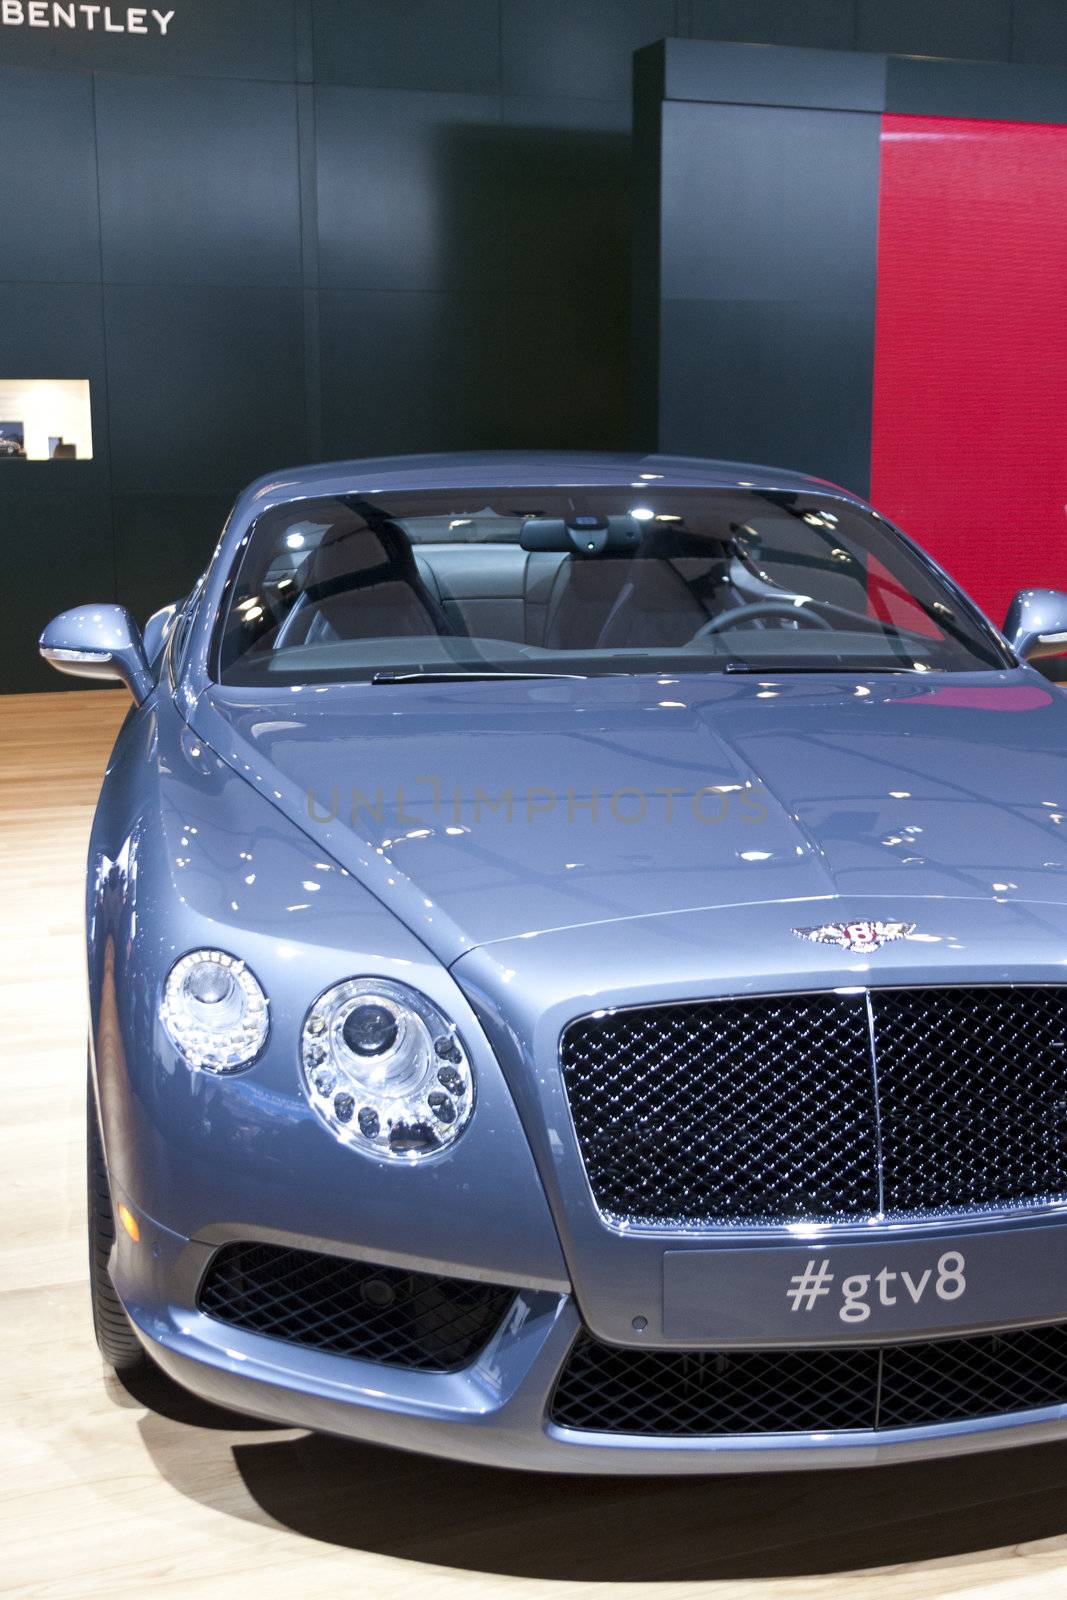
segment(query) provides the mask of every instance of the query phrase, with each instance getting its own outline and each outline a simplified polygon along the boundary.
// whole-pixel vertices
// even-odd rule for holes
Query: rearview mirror
[[[576,553],[582,555],[616,555],[634,553],[640,541],[639,522],[629,515],[615,515],[610,517],[578,516],[571,520],[531,517],[523,522],[520,537],[521,548],[531,552]]]
[[[73,676],[124,682],[139,706],[154,688],[154,680],[147,661],[140,631],[126,608],[115,604],[89,604],[59,614],[44,629],[39,642],[40,655],[58,670]]]

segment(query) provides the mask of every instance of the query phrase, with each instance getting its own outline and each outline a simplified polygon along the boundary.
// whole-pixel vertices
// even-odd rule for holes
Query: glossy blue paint
[[[616,1344],[687,1345],[663,1325],[663,1253],[736,1249],[737,1231],[621,1229],[595,1210],[557,1066],[560,1030],[578,1015],[623,1004],[878,984],[1063,982],[1067,967],[1067,699],[1028,668],[949,675],[660,675],[563,681],[236,689],[211,682],[208,646],[234,561],[260,508],[359,488],[630,483],[654,471],[665,485],[814,486],[814,481],[767,469],[650,457],[495,456],[418,458],[301,469],[252,485],[238,501],[202,585],[167,638],[158,689],[127,719],[110,761],[91,839],[87,901],[93,1064],[112,1184],[142,1223],[140,1247],[119,1232],[111,1274],[140,1335],[162,1366],[198,1393],[259,1415],[472,1459],[559,1470],[633,1472],[847,1464],[993,1446],[1067,1434],[1067,1409],[893,1434],[687,1441],[565,1434],[544,1421],[549,1392],[581,1320]],[[251,1238],[513,1285],[520,1293],[503,1329],[471,1369],[453,1375],[403,1374],[226,1328],[196,1311],[197,1283],[215,1247]],[[300,1085],[299,1034],[308,1006],[327,985],[361,974],[388,977],[417,987],[457,1024],[474,1066],[478,1097],[471,1125],[453,1148],[419,1164],[377,1162],[346,1149],[313,1113]],[[204,944],[245,959],[270,998],[269,1042],[249,1070],[224,1078],[187,1068],[158,1022],[161,987],[175,957]],[[826,1250],[862,1239],[958,1240],[969,1232],[1067,1226],[1059,1208],[1021,1213],[815,1229]],[[798,926],[871,917],[913,921],[920,936],[866,956],[794,937]],[[960,1330],[961,1309],[939,1302],[928,1333]],[[1008,1320],[1025,1321],[1027,1284],[1007,1283]],[[782,1230],[746,1230],[745,1247],[782,1245]]]
[[[90,950],[98,1089],[110,1172],[140,1213],[185,1238],[255,1237],[338,1242],[346,1252],[410,1267],[465,1262],[472,1275],[539,1287],[565,1287],[566,1271],[536,1172],[503,1079],[460,988],[428,950],[339,863],[288,822],[270,794],[239,778],[181,719],[163,694],[125,725],[112,760],[91,841]],[[456,1149],[410,1169],[356,1158],[321,1125],[300,1087],[299,1034],[308,1005],[328,985],[361,972],[388,976],[422,990],[456,1021],[475,1063],[479,1098],[471,1125]],[[158,1018],[158,1000],[167,972],[179,955],[205,945],[240,953],[270,998],[268,1043],[252,1070],[228,1077],[187,1069]],[[484,1219],[475,1234],[468,1225],[472,1209]]]
[[[1059,654],[1067,643],[1067,598],[1059,591],[1044,589],[1031,589],[1018,592],[1011,602],[1005,624],[1005,635],[1019,658],[1031,660]]]
[[[1067,899],[1067,845],[1044,802],[1067,794],[1067,702],[1059,690],[1025,671],[924,678],[884,676],[686,676],[404,686],[341,685],[304,691],[207,689],[192,714],[195,726],[235,769],[274,789],[287,812],[401,916],[445,963],[471,947],[546,930],[653,914],[832,894],[992,897],[994,883],[1012,879],[1019,898]]]
[[[113,604],[87,604],[60,614],[47,625],[39,641],[40,654],[57,670],[71,676],[124,682],[139,705],[152,692],[154,681],[141,634],[127,608]]]

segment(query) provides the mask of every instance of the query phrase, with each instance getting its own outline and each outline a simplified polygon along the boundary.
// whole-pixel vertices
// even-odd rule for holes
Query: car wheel
[[[113,1287],[108,1270],[108,1262],[115,1235],[114,1212],[91,1078],[87,1098],[87,1183],[89,1275],[94,1332],[101,1354],[117,1373],[129,1373],[146,1365],[148,1359],[132,1328],[130,1321]]]

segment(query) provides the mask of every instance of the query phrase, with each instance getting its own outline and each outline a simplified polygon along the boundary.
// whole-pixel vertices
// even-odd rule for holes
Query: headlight
[[[466,1127],[473,1109],[474,1085],[470,1063],[453,1025],[422,995],[402,985],[371,978],[348,979],[325,992],[310,1009],[302,1029],[301,1050],[303,1071],[311,1104],[340,1138],[369,1153],[412,1160],[450,1146]]]
[[[234,1072],[251,1064],[264,1046],[268,1029],[268,1002],[258,982],[241,960],[220,950],[204,949],[188,953],[174,964],[165,983],[160,1015],[168,1035],[190,1065],[218,1073]]]

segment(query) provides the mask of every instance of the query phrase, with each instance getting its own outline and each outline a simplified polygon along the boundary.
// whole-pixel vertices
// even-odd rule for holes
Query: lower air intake
[[[606,1345],[583,1333],[571,1350],[551,1402],[551,1419],[561,1427],[583,1431],[667,1437],[801,1433],[815,1431],[879,1431],[973,1420],[1067,1403],[1067,1323],[1001,1333],[885,1346],[720,1351],[648,1351]]]
[[[500,1326],[515,1295],[514,1289],[364,1263],[333,1256],[258,1243],[237,1243],[223,1247],[211,1262],[199,1295],[199,1309],[217,1320],[287,1342],[391,1366],[423,1371],[451,1371],[470,1365]]]

